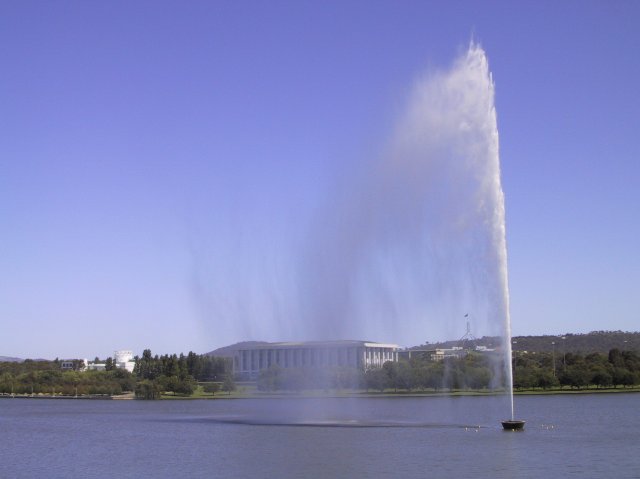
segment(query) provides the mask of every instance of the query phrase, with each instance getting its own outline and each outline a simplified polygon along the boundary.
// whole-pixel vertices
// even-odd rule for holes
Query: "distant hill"
[[[607,353],[612,349],[640,351],[640,332],[606,331],[594,331],[586,334],[576,334],[568,333],[563,335],[553,336],[549,335],[541,336],[519,336],[513,338],[513,349],[519,351],[551,352],[555,349],[556,351],[579,352],[586,354],[593,352]]]
[[[12,357],[0,356],[0,362],[22,362],[23,360],[24,359]]]
[[[244,341],[246,342],[241,342],[231,345],[219,348],[210,352],[204,354],[207,356],[224,357],[233,357],[236,350],[245,348],[249,348],[266,344],[269,343],[262,341]]]
[[[593,352],[606,353],[612,349],[640,351],[640,332],[606,331],[594,331],[586,334],[579,334],[567,333],[563,335],[521,336],[513,336],[512,341],[512,347],[514,351],[542,352],[550,352],[554,350],[558,352],[570,352],[586,354]],[[502,338],[495,336],[486,336],[481,338],[467,341],[465,347],[485,346],[489,348],[501,347]],[[425,349],[448,348],[462,345],[459,340],[434,343],[428,343],[410,348],[411,349]]]
[[[587,354],[592,352],[607,353],[612,349],[640,351],[640,332],[604,331],[595,331],[585,334],[567,333],[563,335],[521,336],[513,336],[512,341],[513,351],[544,352],[551,352],[555,349],[557,353],[568,352]],[[451,348],[457,346],[471,347],[482,346],[492,349],[501,347],[503,338],[496,336],[485,336],[480,338],[466,341],[462,345],[460,340],[455,340],[425,344],[408,348],[412,349],[428,349]],[[204,354],[208,356],[225,357],[233,357],[236,350],[269,344],[263,341],[245,341],[213,350]]]

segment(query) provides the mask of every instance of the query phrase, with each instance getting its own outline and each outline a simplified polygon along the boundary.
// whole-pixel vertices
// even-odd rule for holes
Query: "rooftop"
[[[285,348],[299,348],[303,347],[308,348],[355,347],[367,347],[390,348],[399,348],[399,346],[395,344],[371,342],[372,341],[354,340],[334,340],[330,341],[312,341],[290,342],[280,342],[262,343],[246,347],[240,347],[239,350],[245,350]]]

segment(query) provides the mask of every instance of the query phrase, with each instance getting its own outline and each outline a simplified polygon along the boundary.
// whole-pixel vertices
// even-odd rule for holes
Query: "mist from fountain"
[[[367,165],[340,187],[306,241],[299,268],[302,328],[313,337],[357,337],[363,333],[381,338],[407,342],[407,338],[426,337],[443,329],[450,339],[457,332],[465,312],[472,311],[475,329],[486,335],[498,335],[504,338],[504,371],[495,371],[510,392],[512,388],[510,324],[504,196],[501,183],[497,121],[494,103],[494,85],[484,49],[472,42],[449,71],[432,72],[416,82],[392,139],[379,161]]]
[[[217,278],[218,290],[208,293],[202,286],[198,293],[219,316],[229,318],[238,339],[298,340],[361,339],[415,345],[428,338],[459,338],[465,312],[472,315],[475,335],[502,336],[504,356],[494,367],[495,385],[503,384],[509,392],[513,420],[511,344],[504,195],[502,191],[494,85],[484,50],[473,41],[449,69],[428,73],[416,82],[388,143],[377,159],[361,162],[327,191],[325,206],[309,214],[308,229],[278,250],[277,257],[253,262],[247,280],[224,288],[228,280]],[[254,257],[265,238],[260,237],[257,244],[248,246],[248,257]],[[272,265],[259,272],[257,263]]]

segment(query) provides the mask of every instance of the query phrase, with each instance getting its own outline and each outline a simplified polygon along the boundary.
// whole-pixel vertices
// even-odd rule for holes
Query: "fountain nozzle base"
[[[515,420],[511,419],[513,420],[506,420],[501,422],[503,427],[505,431],[519,431],[524,429],[524,426],[526,421],[522,420]]]

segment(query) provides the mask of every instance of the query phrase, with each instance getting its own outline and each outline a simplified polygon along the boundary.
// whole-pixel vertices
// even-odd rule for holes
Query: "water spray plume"
[[[510,324],[504,196],[501,183],[497,121],[494,103],[494,86],[485,51],[473,41],[449,71],[431,73],[416,83],[388,146],[378,161],[369,163],[336,192],[306,243],[299,270],[302,304],[300,333],[318,337],[370,337],[406,343],[444,329],[451,338],[454,318],[460,318],[461,308],[472,307],[476,330],[503,337],[504,358],[495,365],[495,377],[509,390],[512,420],[513,411]]]
[[[430,73],[414,85],[404,114],[398,122],[390,143],[380,160],[359,172],[332,201],[311,237],[301,271],[304,326],[311,324],[315,334],[330,332],[353,336],[363,332],[405,343],[454,326],[451,318],[459,318],[462,307],[472,306],[476,330],[505,337],[505,354],[510,353],[507,266],[504,199],[500,178],[498,130],[494,102],[494,88],[485,52],[473,42],[449,71]]]
[[[282,292],[276,321],[270,326],[274,336],[280,340],[363,339],[414,345],[418,341],[438,335],[443,339],[460,336],[460,319],[465,312],[473,312],[476,335],[502,336],[504,356],[495,365],[496,384],[503,384],[509,392],[513,420],[511,345],[504,196],[501,183],[497,121],[494,103],[494,86],[485,52],[473,41],[448,71],[431,72],[416,82],[388,143],[377,159],[365,163],[329,192],[325,206],[311,216],[312,227],[292,249],[292,255],[286,263],[291,269],[284,276],[291,280],[277,285],[268,279],[261,283],[270,289]],[[245,295],[238,302],[250,307],[251,295]],[[245,331],[257,328],[239,325]],[[257,317],[248,321],[265,321]]]
[[[403,172],[409,185],[421,191],[426,205],[427,219],[424,227],[430,243],[429,250],[436,252],[435,256],[427,259],[424,265],[440,271],[435,279],[443,291],[451,291],[455,302],[469,300],[475,307],[475,317],[485,315],[485,332],[502,335],[504,343],[504,378],[509,395],[512,421],[514,417],[512,386],[511,339],[504,196],[501,184],[498,131],[494,97],[494,85],[484,50],[473,41],[465,54],[458,59],[450,71],[429,76],[415,86],[408,112],[397,133],[391,164]]]

